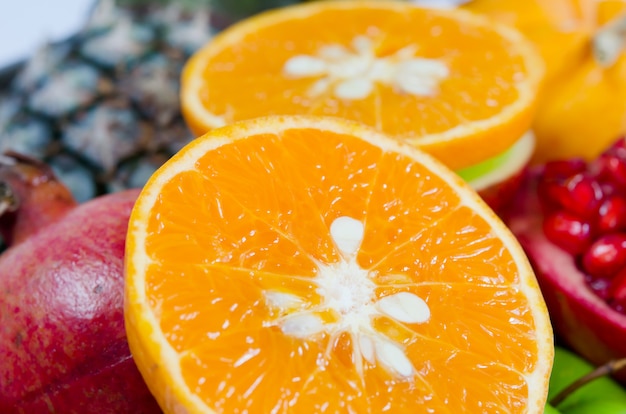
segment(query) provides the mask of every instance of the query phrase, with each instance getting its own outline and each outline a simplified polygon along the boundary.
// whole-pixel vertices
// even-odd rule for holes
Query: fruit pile
[[[607,377],[582,386],[585,379],[609,372],[625,385],[626,350],[626,138],[618,138],[626,111],[624,82],[626,1],[468,1],[460,11],[418,7],[407,1],[305,2],[229,24],[255,9],[285,5],[294,1],[249,2],[215,1],[211,12],[190,2],[99,0],[82,32],[65,42],[45,46],[0,88],[0,250],[0,356],[0,413],[61,412],[65,413],[254,412],[306,413],[451,412],[579,413],[626,412],[626,389]],[[564,76],[574,61],[579,66],[570,79]],[[598,140],[585,145],[597,125]]]
[[[255,118],[213,130],[185,147],[154,174],[140,194],[130,219],[126,255],[126,324],[131,351],[157,401],[169,413],[182,405],[196,411],[236,412],[242,406],[253,412],[341,413],[396,412],[479,412],[486,406],[495,411],[513,408],[515,412],[542,413],[553,355],[552,332],[536,281],[524,254],[502,223],[467,184],[430,156],[361,124],[342,119],[294,116]]]
[[[533,125],[539,141],[534,155],[535,166],[529,169],[527,177],[510,209],[501,214],[524,248],[534,268],[547,304],[557,339],[596,365],[626,356],[625,277],[625,167],[624,121],[626,112],[624,104],[626,58],[624,37],[626,21],[626,1],[597,1],[513,2],[486,0],[476,0],[466,3],[465,8],[515,26],[536,44],[547,65],[546,81]],[[617,374],[624,383],[626,375],[623,371]]]

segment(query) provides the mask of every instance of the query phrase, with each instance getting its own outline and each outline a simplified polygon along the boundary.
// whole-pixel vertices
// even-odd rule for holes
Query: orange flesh
[[[527,70],[521,57],[508,54],[511,46],[506,39],[494,36],[490,28],[472,27],[422,9],[408,8],[404,14],[393,10],[364,8],[359,10],[348,9],[319,12],[307,15],[304,19],[289,19],[247,34],[240,40],[226,47],[213,56],[204,73],[205,85],[200,93],[203,104],[210,112],[222,117],[226,123],[263,115],[306,114],[340,116],[359,120],[392,135],[418,138],[427,134],[447,131],[453,126],[479,120],[489,119],[501,112],[502,108],[518,100],[519,96],[516,85]],[[318,97],[310,97],[306,92],[320,77],[292,78],[283,74],[283,66],[287,60],[297,54],[316,55],[323,46],[340,44],[351,49],[351,41],[359,35],[367,35],[374,39],[376,57],[388,56],[410,45],[417,46],[417,57],[442,59],[449,68],[450,76],[441,82],[437,96],[416,96],[398,92],[390,85],[378,83],[374,93],[362,100],[348,101],[338,99],[329,94]],[[331,25],[333,30],[323,30]]]
[[[146,248],[151,261],[146,274],[146,289],[149,302],[170,345],[180,354],[182,373],[188,387],[217,412],[269,413],[281,409],[304,414],[330,412],[393,413],[446,412],[524,412],[528,391],[523,373],[533,371],[538,353],[530,304],[516,286],[520,281],[513,258],[485,221],[456,198],[447,184],[415,161],[403,155],[393,154],[353,137],[302,130],[287,130],[279,136],[270,134],[236,141],[209,152],[196,163],[195,170],[181,173],[164,185],[158,202],[151,208]],[[264,291],[288,292],[304,298],[300,309],[317,309],[325,321],[332,322],[342,317],[339,312],[325,308],[316,283],[320,263],[329,265],[342,260],[329,233],[329,225],[339,216],[348,216],[364,222],[365,234],[356,260],[376,284],[375,296],[379,298],[394,292],[412,292],[427,301],[432,317],[423,324],[402,323],[381,315],[372,320],[373,328],[402,346],[416,370],[410,379],[396,377],[383,368],[354,356],[353,337],[348,330],[301,339],[284,333],[275,321],[294,310],[268,305]]]

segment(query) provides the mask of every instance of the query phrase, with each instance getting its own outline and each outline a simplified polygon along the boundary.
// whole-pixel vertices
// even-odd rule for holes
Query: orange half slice
[[[472,166],[503,153],[515,143],[530,127],[534,111],[536,95],[543,76],[543,63],[531,44],[515,30],[461,10],[441,10],[421,8],[404,1],[323,1],[277,9],[248,19],[225,30],[195,54],[185,67],[182,77],[181,106],[187,123],[197,135],[216,127],[259,116],[307,114],[341,117],[362,122],[392,136],[404,139],[430,153],[455,170]]]
[[[362,125],[340,119],[288,116],[254,119],[215,129],[186,146],[151,177],[142,192],[131,215],[126,248],[125,316],[129,345],[142,375],[166,413],[454,413],[469,412],[543,413],[553,355],[552,333],[548,315],[531,267],[513,235],[468,185],[439,162],[419,150]]]

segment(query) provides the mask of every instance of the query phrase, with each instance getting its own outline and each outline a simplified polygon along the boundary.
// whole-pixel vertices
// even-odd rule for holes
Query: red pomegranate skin
[[[0,255],[0,384],[0,413],[73,413],[90,414],[157,413],[161,412],[144,383],[130,355],[126,339],[123,321],[123,257],[126,229],[130,212],[139,190],[131,190],[101,197],[77,206],[65,188],[41,165],[22,161],[13,166],[0,165],[0,182],[8,183],[20,202],[17,212],[0,214],[0,230],[9,243],[9,248]]]
[[[501,215],[504,221],[516,236],[524,249],[534,269],[548,308],[556,337],[591,362],[598,365],[613,359],[626,357],[626,316],[612,309],[588,287],[584,280],[585,276],[575,264],[573,256],[555,245],[546,238],[542,230],[543,215],[537,192],[537,187],[542,166],[536,166],[529,171],[510,209]],[[620,381],[626,384],[626,374],[622,371],[618,376]]]

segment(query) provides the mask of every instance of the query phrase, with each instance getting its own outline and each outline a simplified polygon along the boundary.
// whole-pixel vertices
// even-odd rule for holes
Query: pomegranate
[[[0,256],[0,388],[0,412],[5,414],[20,413],[118,413],[160,413],[159,409],[144,383],[131,357],[126,340],[123,319],[123,255],[127,221],[138,192],[131,190],[101,197],[79,206],[45,164],[14,154],[0,157],[0,232],[8,247]]]
[[[510,209],[500,215],[519,240],[534,267],[548,307],[556,335],[574,350],[595,364],[602,364],[613,358],[626,357],[626,138],[620,138],[595,161],[585,162],[579,159],[555,161],[529,168],[520,189]],[[626,373],[620,379],[626,383]]]

